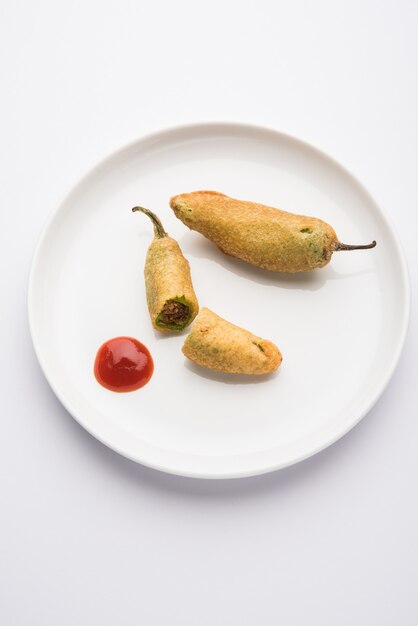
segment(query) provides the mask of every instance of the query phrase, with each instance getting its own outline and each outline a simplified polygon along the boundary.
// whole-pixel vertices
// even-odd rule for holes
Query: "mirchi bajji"
[[[200,366],[223,372],[234,374],[263,375],[277,370],[282,362],[282,356],[276,345],[270,341],[261,338],[244,329],[237,326],[225,320],[207,308],[203,307],[184,343],[182,350],[184,355],[189,359]]]
[[[141,212],[148,216],[154,225],[154,239],[148,248],[144,271],[147,303],[152,324],[157,331],[164,332],[176,332],[180,331],[190,324],[197,315],[199,307],[192,283],[189,264],[176,241],[168,235],[158,217],[151,211],[142,207],[137,206],[132,209],[133,212]]]
[[[216,244],[221,251],[231,256],[236,257],[258,267],[274,272],[304,272],[323,267],[329,263],[334,252],[374,248],[377,241],[364,245],[349,245],[340,242],[333,228],[328,224],[318,218],[295,214],[254,202],[238,200],[214,191],[197,191],[173,196],[170,200],[170,205],[177,217],[192,230],[197,231]]]

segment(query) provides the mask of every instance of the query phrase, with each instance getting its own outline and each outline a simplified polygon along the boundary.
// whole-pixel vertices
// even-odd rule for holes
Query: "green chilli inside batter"
[[[183,296],[177,297],[167,300],[163,308],[157,317],[155,324],[163,328],[168,328],[172,330],[182,330],[189,323],[192,313],[192,307],[190,302]]]

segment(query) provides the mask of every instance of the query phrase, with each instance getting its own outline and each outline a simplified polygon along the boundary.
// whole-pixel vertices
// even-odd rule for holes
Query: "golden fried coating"
[[[199,307],[192,283],[189,264],[176,241],[167,235],[157,217],[149,211],[136,206],[133,210],[140,210],[150,217],[154,224],[155,236],[148,249],[144,270],[147,302],[151,321],[155,329],[162,332],[180,331],[189,324],[197,315]]]
[[[182,350],[186,357],[201,366],[223,372],[237,374],[261,375],[277,370],[282,361],[282,356],[275,344],[256,335],[225,320],[204,306],[201,311],[184,343]]]
[[[294,214],[253,202],[237,200],[215,191],[197,191],[171,197],[170,205],[177,217],[188,227],[199,232],[217,245],[222,252],[269,271],[290,273],[301,272],[323,267],[328,264],[334,251],[375,247],[376,242],[363,246],[350,246],[339,242],[336,234],[332,227],[320,219]]]

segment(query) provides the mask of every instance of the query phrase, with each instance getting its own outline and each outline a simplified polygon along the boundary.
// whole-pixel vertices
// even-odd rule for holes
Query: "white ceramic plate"
[[[43,232],[33,262],[29,290],[29,320],[36,353],[49,383],[68,411],[96,438],[123,455],[151,467],[182,475],[211,478],[248,476],[281,468],[306,458],[337,440],[363,417],[385,388],[396,366],[404,340],[409,309],[409,288],[404,259],[396,238],[385,216],[364,188],[349,173],[324,154],[298,140],[271,130],[236,124],[199,124],[165,131],[143,138],[110,156],[83,179],[56,210]],[[185,336],[157,335],[151,328],[145,301],[143,270],[145,254],[153,233],[147,217],[130,211],[137,203],[156,211],[191,263],[192,275],[199,302],[231,321],[277,343],[285,357],[278,374],[268,379],[223,376],[187,363],[180,350]],[[233,196],[323,218],[332,225],[345,243],[379,242],[375,250],[336,253],[327,268],[302,275],[283,275],[268,273],[221,254],[215,246],[177,221],[167,202],[172,194],[208,188]],[[147,387],[133,393],[115,394],[99,386],[92,373],[96,351],[105,340],[121,335],[135,336],[149,347],[155,361],[155,373]]]

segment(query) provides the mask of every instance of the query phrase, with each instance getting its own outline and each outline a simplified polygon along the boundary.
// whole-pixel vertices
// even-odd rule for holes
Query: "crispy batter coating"
[[[147,303],[152,323],[155,329],[162,332],[168,332],[180,330],[190,323],[197,315],[199,308],[198,302],[192,284],[189,264],[176,241],[168,236],[155,238],[150,245],[147,252],[144,274],[145,278]]]
[[[256,375],[261,375],[277,370],[282,361],[282,356],[278,348],[271,342],[261,338],[244,329],[237,326],[225,320],[204,306],[201,311],[184,343],[182,350],[186,357],[201,366],[228,373]]]
[[[170,205],[179,219],[192,230],[196,230],[216,244],[222,252],[246,261],[256,266],[272,271],[293,273],[306,271],[325,266],[330,260],[338,240],[335,231],[326,223],[319,219],[290,213],[257,203],[237,200],[220,193],[212,191],[197,191],[171,197]]]

